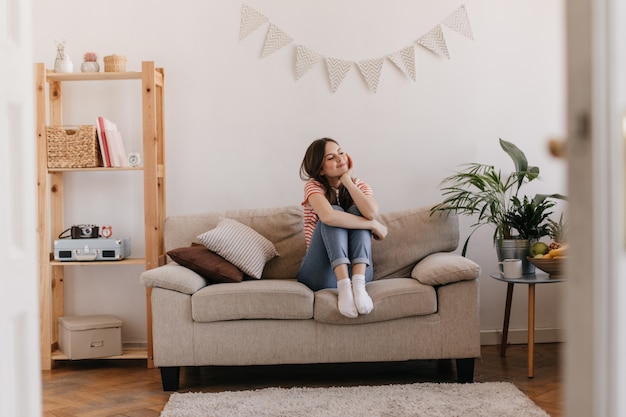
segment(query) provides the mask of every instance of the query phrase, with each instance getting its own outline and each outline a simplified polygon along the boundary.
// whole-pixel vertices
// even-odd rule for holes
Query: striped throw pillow
[[[207,249],[219,255],[234,265],[247,275],[253,278],[260,279],[266,263],[278,255],[274,245],[266,238],[251,228],[241,223],[229,218],[221,218],[217,226],[213,229],[199,235],[198,238]]]

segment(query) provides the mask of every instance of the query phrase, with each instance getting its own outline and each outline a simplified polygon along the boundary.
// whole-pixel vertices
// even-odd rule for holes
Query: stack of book
[[[128,160],[121,133],[117,128],[116,124],[107,119],[99,116],[97,119],[96,127],[104,167],[129,167]]]

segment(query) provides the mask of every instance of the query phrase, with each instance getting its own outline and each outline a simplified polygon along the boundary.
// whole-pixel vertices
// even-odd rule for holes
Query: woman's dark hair
[[[335,140],[330,138],[321,138],[312,142],[307,149],[300,167],[300,178],[305,181],[311,179],[318,181],[325,187],[325,196],[330,203],[338,205],[346,209],[353,204],[353,200],[349,193],[342,184],[338,190],[338,196],[329,184],[325,176],[321,175],[322,168],[325,160],[325,147],[328,142],[332,142],[338,145],[340,144]]]

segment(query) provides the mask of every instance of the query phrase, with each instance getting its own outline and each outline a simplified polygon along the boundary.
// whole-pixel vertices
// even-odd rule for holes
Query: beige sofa
[[[478,265],[454,252],[458,244],[458,219],[453,215],[431,215],[428,207],[412,209],[382,214],[379,219],[389,228],[387,239],[373,242],[374,281],[366,285],[374,303],[373,313],[353,319],[345,318],[338,311],[336,290],[329,289],[313,292],[295,279],[305,248],[301,206],[289,207],[216,212],[168,217],[164,225],[166,251],[187,247],[198,241],[197,236],[215,227],[223,216],[249,226],[273,243],[279,255],[265,264],[261,279],[245,279],[241,282],[207,284],[207,280],[190,269],[173,262],[141,274],[140,281],[151,289],[154,364],[161,369],[164,390],[178,390],[180,367],[206,366],[400,361],[428,359],[456,359],[459,382],[473,381],[474,358],[480,357],[479,324]]]

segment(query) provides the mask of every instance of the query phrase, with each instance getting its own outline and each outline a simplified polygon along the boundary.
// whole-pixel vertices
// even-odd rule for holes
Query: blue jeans
[[[309,247],[303,259],[297,276],[298,281],[308,286],[311,290],[315,291],[326,288],[337,288],[337,282],[334,268],[342,264],[347,264],[351,274],[351,265],[358,264],[367,264],[365,278],[367,283],[372,280],[373,274],[371,251],[371,243],[372,235],[370,230],[362,229],[347,229],[329,226],[318,221],[313,233]],[[356,206],[351,206],[346,212],[357,215],[361,215]],[[334,210],[344,210],[338,206],[333,206]]]

